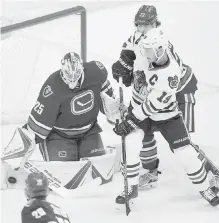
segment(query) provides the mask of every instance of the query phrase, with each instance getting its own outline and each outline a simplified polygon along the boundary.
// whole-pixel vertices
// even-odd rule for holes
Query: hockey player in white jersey
[[[142,57],[139,46],[140,41],[148,31],[161,25],[161,23],[158,19],[157,10],[153,5],[142,5],[139,9],[135,16],[134,22],[135,24],[136,30],[133,35],[128,38],[128,39],[123,45],[119,60],[112,65],[112,71],[114,79],[118,81],[118,77],[121,75],[123,79],[123,82],[127,87],[136,82],[134,79],[133,71],[134,72],[138,70],[138,63],[141,63],[141,59]],[[194,113],[195,99],[195,93],[197,89],[197,80],[190,66],[184,63],[177,53],[176,54],[175,49],[172,43],[168,42],[167,51],[171,56],[177,63],[180,68],[179,83],[176,90],[176,99],[183,116],[185,124],[189,132],[191,133],[195,131]],[[143,189],[148,187],[155,186],[158,179],[158,171],[159,159],[156,157],[151,159],[143,149],[140,153],[141,162],[144,167],[141,171],[139,182],[140,189]],[[219,177],[219,171],[210,163],[206,161],[204,157],[200,154],[198,154],[199,158],[205,163],[206,170],[209,171],[209,170]],[[146,173],[143,169],[151,169],[150,173]],[[145,73],[146,77],[148,74],[148,70]],[[156,148],[154,148],[154,155],[156,152]]]
[[[126,135],[125,139],[127,156],[127,175],[129,187],[128,194],[130,200],[138,197],[138,188],[140,161],[139,153],[140,151],[150,154],[150,159],[156,158],[157,149],[154,135],[154,131],[159,131],[168,143],[171,150],[180,164],[184,167],[186,174],[204,198],[213,206],[219,205],[219,197],[211,189],[207,176],[207,172],[202,162],[198,159],[196,151],[190,140],[190,137],[182,117],[181,112],[178,108],[176,98],[177,89],[180,83],[181,70],[173,56],[168,50],[168,41],[165,37],[161,29],[156,28],[148,31],[147,36],[139,41],[140,51],[143,56],[141,64],[138,64],[138,69],[134,74],[135,82],[133,86],[133,92],[131,101],[132,109],[126,116],[125,120],[115,126],[114,131],[117,135]],[[125,200],[123,191],[116,199],[116,204],[124,204]],[[138,83],[139,76],[141,79]]]

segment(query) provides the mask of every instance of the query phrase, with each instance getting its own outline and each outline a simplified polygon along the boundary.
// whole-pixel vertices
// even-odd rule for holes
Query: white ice
[[[158,133],[157,135],[158,147],[161,164],[160,168],[162,172],[160,179],[158,188],[147,191],[140,192],[140,198],[136,208],[131,213],[127,218],[124,213],[115,209],[115,198],[122,188],[123,183],[120,174],[116,174],[115,178],[112,183],[101,187],[94,191],[89,196],[85,196],[72,200],[65,200],[56,196],[51,196],[49,199],[64,208],[69,214],[73,222],[112,223],[110,222],[123,223],[136,222],[140,223],[151,222],[159,223],[167,222],[171,223],[192,222],[204,223],[213,222],[219,222],[219,209],[211,207],[203,200],[190,183],[182,169],[176,162],[165,141]],[[199,90],[197,94],[196,115],[196,133],[192,136],[195,142],[201,145],[203,149],[209,156],[214,161],[219,164],[219,151],[218,134],[217,130],[219,122],[219,78],[218,74],[219,42],[219,28],[218,24],[219,18],[219,2],[168,2],[154,4],[157,8],[164,28],[169,35],[170,39],[185,62],[192,66],[199,81]],[[98,10],[93,10],[94,6],[88,12],[88,60],[96,59],[102,61],[110,71],[111,64],[118,58],[122,44],[133,31],[133,18],[136,12],[142,3],[132,3],[121,4],[116,7],[110,7],[113,5],[108,5]],[[1,192],[1,214],[3,223],[9,223],[20,222],[20,213],[21,209],[25,203],[25,198],[22,191],[16,190],[6,190]],[[120,143],[119,138],[113,135],[110,125],[107,124],[102,116],[100,116],[100,121],[103,126],[104,131],[102,135],[106,144],[115,143]],[[16,124],[2,126],[2,149],[6,145],[16,127]],[[11,11],[3,16],[10,18],[13,17],[19,21],[20,16],[28,18],[34,11],[30,11],[30,7],[26,7],[26,11]],[[130,96],[129,90],[125,89],[125,98],[127,101]],[[48,57],[48,52],[44,52],[45,58],[38,59],[45,62]],[[41,8],[37,7],[37,12],[45,12],[47,8]],[[34,104],[36,98],[31,97],[30,105]],[[13,60],[19,60],[22,58],[11,58],[13,65]],[[3,94],[2,98],[6,100],[7,94]],[[56,9],[64,7],[60,4]],[[69,29],[75,29],[70,24]],[[44,77],[39,77],[41,82]],[[9,92],[14,89],[9,87]],[[52,63],[50,69],[53,69]],[[115,87],[118,86],[113,82]],[[38,91],[34,93],[37,95]]]

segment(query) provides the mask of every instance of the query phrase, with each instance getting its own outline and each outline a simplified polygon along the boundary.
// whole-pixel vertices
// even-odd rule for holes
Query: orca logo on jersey
[[[71,101],[71,112],[75,115],[80,115],[86,113],[91,110],[94,106],[94,94],[92,90],[89,90],[75,96]]]
[[[43,93],[43,97],[46,97],[44,98],[48,97],[53,94],[53,92],[50,86],[48,85],[44,88]]]
[[[171,89],[177,88],[179,81],[177,76],[176,75],[173,77],[168,77],[169,85]]]

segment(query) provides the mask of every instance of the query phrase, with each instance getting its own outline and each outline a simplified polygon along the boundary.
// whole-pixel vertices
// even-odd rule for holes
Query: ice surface
[[[159,187],[148,191],[141,191],[139,201],[136,208],[132,212],[130,216],[126,217],[124,212],[116,210],[114,200],[122,188],[123,183],[120,174],[116,174],[115,178],[112,183],[102,186],[88,195],[71,200],[65,200],[56,196],[49,197],[49,199],[58,205],[62,206],[69,214],[73,222],[88,223],[112,223],[150,222],[161,223],[166,222],[173,223],[196,222],[200,223],[219,222],[219,209],[211,207],[205,202],[195,190],[188,180],[181,167],[178,166],[164,139],[157,133],[158,148],[161,161],[160,168],[162,172],[160,179]],[[157,9],[166,31],[168,33],[180,56],[184,59],[185,63],[191,64],[200,82],[197,95],[196,116],[196,132],[193,137],[194,141],[202,146],[204,150],[213,160],[219,164],[219,153],[218,132],[217,130],[219,122],[219,77],[218,73],[219,43],[219,28],[218,24],[219,18],[219,2],[189,2],[173,3],[156,3]],[[103,10],[88,12],[88,60],[94,59],[102,61],[110,71],[111,63],[118,58],[121,45],[133,31],[133,18],[136,11],[141,5],[141,3],[129,4],[124,3],[123,7],[107,8]],[[7,190],[1,192],[1,199],[2,223],[8,223],[20,222],[20,212],[25,202],[23,191]],[[114,135],[111,129],[112,127],[105,122],[103,117],[100,115],[100,121],[105,131],[102,135],[105,143],[107,144],[119,142],[119,138]],[[16,126],[16,125],[2,126],[2,149],[7,144]],[[125,98],[127,102],[130,92],[125,88]]]

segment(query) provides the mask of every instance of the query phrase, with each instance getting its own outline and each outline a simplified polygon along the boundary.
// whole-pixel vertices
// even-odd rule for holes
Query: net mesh
[[[61,59],[65,53],[72,51],[76,52],[80,54],[81,48],[81,29],[80,25],[81,17],[80,15],[75,14],[73,15],[40,24],[2,35],[2,57],[1,61],[2,85],[1,93],[2,97],[2,108],[1,112],[2,118],[2,124],[18,123],[25,122],[31,109],[34,105],[38,96],[38,94],[42,85],[49,75],[60,68],[60,63]]]

